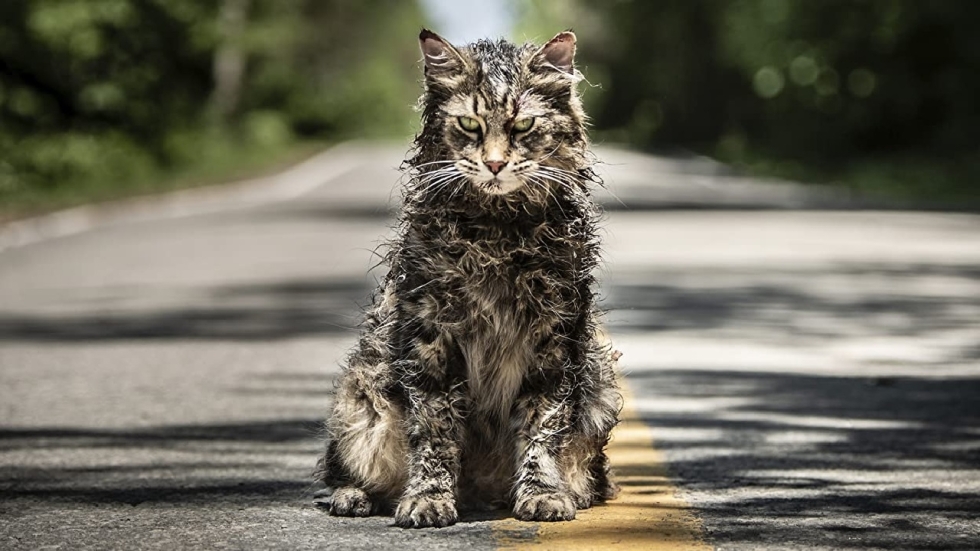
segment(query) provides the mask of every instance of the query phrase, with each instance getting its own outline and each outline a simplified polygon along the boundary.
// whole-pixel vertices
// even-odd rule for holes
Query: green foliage
[[[841,180],[852,186],[914,197],[971,198],[980,206],[980,112],[975,108],[980,92],[980,41],[976,41],[976,21],[980,19],[980,4],[971,0],[920,1],[916,0],[678,0],[639,1],[565,0],[566,13],[588,13],[586,31],[580,34],[580,62],[591,82],[601,85],[588,98],[600,138],[650,147],[686,147],[768,173],[807,179]],[[540,0],[533,0],[528,12],[565,25],[578,26]]]
[[[788,0],[741,0],[728,8],[720,35],[725,60],[736,67],[744,79],[756,78],[765,70],[777,75],[785,84],[768,96],[756,89],[758,115],[737,117],[732,123],[746,129],[758,124],[770,129],[765,145],[780,154],[812,151],[811,160],[846,158],[853,153],[876,154],[889,151],[927,151],[934,154],[976,152],[978,116],[972,107],[980,90],[980,75],[976,71],[980,58],[972,22],[980,13],[980,6],[974,2],[949,1],[926,3],[909,0],[826,0],[819,2],[792,2]]]
[[[25,204],[43,203],[43,196],[72,196],[84,201],[87,189],[111,196],[108,190],[162,181],[166,174],[198,165],[220,164],[236,157],[255,157],[257,151],[284,152],[297,140],[324,140],[348,136],[406,134],[413,118],[410,107],[417,95],[415,35],[422,21],[416,3],[391,0],[243,0],[245,18],[238,32],[228,34],[223,9],[236,0],[3,0],[0,4],[0,216],[23,210]],[[240,78],[231,77],[231,100],[216,97],[217,58],[230,52],[244,61]]]

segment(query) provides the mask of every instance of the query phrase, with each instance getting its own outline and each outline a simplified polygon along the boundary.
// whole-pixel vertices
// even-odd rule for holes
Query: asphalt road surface
[[[624,427],[614,459],[627,479],[652,468],[657,489],[635,486],[632,496],[659,494],[663,500],[604,509],[557,527],[515,522],[501,515],[469,516],[447,529],[405,530],[392,527],[391,518],[337,519],[312,505],[311,471],[320,449],[317,432],[341,358],[352,343],[359,310],[379,274],[373,250],[387,232],[403,147],[349,143],[274,178],[66,212],[0,228],[0,549],[115,548],[450,549],[555,548],[577,540],[581,548],[796,549],[979,549],[980,529],[980,215],[844,210],[847,202],[834,194],[741,179],[702,159],[663,159],[609,149],[600,152],[608,185],[603,292],[609,333],[620,351],[636,423]],[[675,530],[649,514],[654,508],[691,518]],[[620,515],[616,529],[589,529],[607,513]]]

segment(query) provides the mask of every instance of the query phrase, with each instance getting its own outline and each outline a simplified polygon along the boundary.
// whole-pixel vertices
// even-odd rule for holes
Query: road
[[[346,144],[277,177],[104,207],[85,208],[0,229],[0,337],[0,547],[7,549],[72,548],[491,549],[508,548],[783,549],[979,549],[980,519],[980,215],[840,210],[841,198],[799,187],[752,182],[700,159],[666,159],[607,149],[600,152],[608,185],[603,293],[609,333],[620,351],[633,420],[618,433],[614,459],[628,487],[624,501],[560,525],[534,525],[496,516],[470,517],[448,529],[407,531],[391,527],[391,518],[336,519],[311,504],[311,472],[319,450],[317,432],[340,360],[353,341],[358,312],[377,276],[375,248],[387,232],[403,146]]]

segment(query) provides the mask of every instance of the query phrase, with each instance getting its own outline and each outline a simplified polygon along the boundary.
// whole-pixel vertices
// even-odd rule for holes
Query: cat
[[[365,516],[393,509],[395,524],[404,527],[443,527],[457,522],[459,508],[509,505],[517,519],[532,521],[573,520],[577,510],[617,495],[604,449],[622,405],[613,366],[618,355],[599,337],[594,273],[599,262],[598,209],[589,188],[597,182],[588,147],[585,115],[575,85],[583,78],[573,65],[577,38],[572,32],[562,32],[542,46],[485,40],[457,48],[433,32],[422,29],[419,39],[424,61],[424,92],[419,101],[422,124],[406,166],[408,171],[400,216],[384,261],[388,268],[366,316],[358,343],[348,357],[326,425],[327,447],[316,476],[334,490],[327,504],[333,516]]]

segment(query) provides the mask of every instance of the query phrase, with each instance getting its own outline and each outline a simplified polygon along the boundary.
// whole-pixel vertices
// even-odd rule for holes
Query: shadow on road
[[[0,429],[0,452],[8,454],[25,452],[55,458],[72,458],[66,462],[40,466],[36,456],[28,465],[5,467],[0,474],[0,488],[6,500],[20,499],[65,502],[137,504],[155,502],[179,503],[261,501],[299,501],[311,484],[282,467],[281,456],[307,452],[317,436],[319,424],[315,419],[292,420],[214,425],[191,425],[120,429],[41,428],[37,429]]]
[[[320,334],[340,334],[355,331],[360,319],[360,306],[369,303],[371,288],[364,278],[346,280],[308,281],[290,281],[269,285],[239,285],[209,289],[203,295],[198,305],[175,309],[129,312],[95,307],[71,316],[28,316],[0,315],[0,341],[98,341],[118,339],[190,339],[235,340],[274,339]],[[118,293],[139,294],[139,290],[122,290]]]
[[[843,336],[864,335],[918,336],[971,324],[980,317],[980,293],[970,295],[936,293],[937,285],[964,284],[980,287],[980,267],[957,265],[878,265],[847,264],[828,267],[775,270],[760,278],[757,271],[701,272],[668,272],[647,276],[643,282],[609,283],[602,289],[610,327],[617,332],[655,332],[681,330],[727,330],[764,332],[766,340],[796,342],[801,338],[831,339]],[[0,315],[0,341],[72,341],[126,339],[198,339],[231,340],[272,339],[321,334],[340,334],[356,331],[362,306],[369,304],[374,283],[368,278],[287,281],[266,285],[239,285],[207,289],[196,305],[177,309],[120,311],[94,306],[70,316]],[[964,359],[980,359],[980,346],[964,350]],[[879,281],[889,282],[881,291],[874,286]],[[895,285],[904,286],[900,292],[889,292]],[[139,290],[119,290],[123,293],[139,294]]]
[[[980,359],[975,330],[980,316],[980,270],[974,266],[894,264],[807,265],[774,269],[678,270],[609,279],[603,293],[613,335],[626,334],[656,343],[680,334],[701,343],[726,342],[819,351],[852,339],[884,339],[884,360],[864,358],[855,365],[888,367],[888,375],[849,374],[830,364],[825,374],[752,370],[741,358],[720,358],[729,367],[665,366],[636,370],[629,375],[646,421],[656,429],[672,470],[701,512],[712,542],[781,542],[835,548],[975,549],[980,502],[976,475],[980,466],[980,380],[972,376],[936,378],[930,371],[935,366],[951,369]],[[32,461],[0,472],[0,490],[10,499],[104,503],[261,502],[302,500],[317,451],[315,417],[242,423],[163,426],[119,430],[76,428],[0,429],[0,451],[32,455]],[[90,309],[72,317],[8,316],[0,318],[0,342],[98,342],[129,339],[265,340],[314,335],[351,335],[372,286],[363,278],[325,281],[286,281],[271,285],[229,286],[206,290],[200,304],[176,310],[108,311]],[[321,389],[268,381],[224,390],[245,398],[258,392],[277,404],[323,394]],[[912,340],[929,355],[889,354],[890,347]],[[296,465],[284,466],[283,454],[295,457]]]
[[[195,423],[107,428],[78,426],[0,427],[0,453],[5,459],[0,474],[0,492],[8,502],[17,501],[28,507],[45,504],[139,504],[148,503],[236,505],[251,503],[308,503],[313,489],[312,471],[322,436],[321,417],[264,419],[221,423]],[[265,393],[270,405],[288,406],[313,390],[325,406],[334,380],[331,375],[297,372],[247,374],[240,379],[240,388],[217,385],[207,391],[214,400],[234,399],[245,389],[254,394]]]
[[[634,358],[628,377],[671,469],[701,515],[711,541],[751,547],[762,542],[800,548],[975,549],[980,537],[975,521],[980,515],[980,383],[977,377],[980,269],[967,265],[840,264],[817,266],[780,266],[771,271],[728,269],[666,271],[647,281],[633,278],[605,289],[612,335],[638,342],[649,339],[650,357]]]
[[[618,332],[727,329],[764,331],[767,339],[832,338],[857,335],[887,335],[910,336],[973,325],[980,317],[980,294],[947,291],[961,287],[980,288],[980,267],[964,265],[903,265],[842,264],[792,270],[782,266],[767,273],[712,270],[710,275],[693,271],[651,277],[648,282],[613,285],[604,289],[610,321]]]
[[[880,381],[849,377],[687,370],[638,372],[629,377],[635,389],[652,401],[644,419],[663,436],[656,444],[671,458],[670,467],[684,488],[693,493],[714,542],[781,542],[839,548],[975,549],[975,538],[958,544],[936,526],[937,515],[954,532],[961,530],[965,538],[980,510],[975,478],[980,466],[980,380],[973,378],[936,380],[923,377],[898,377]],[[709,411],[671,410],[671,405],[690,401],[720,404]]]

